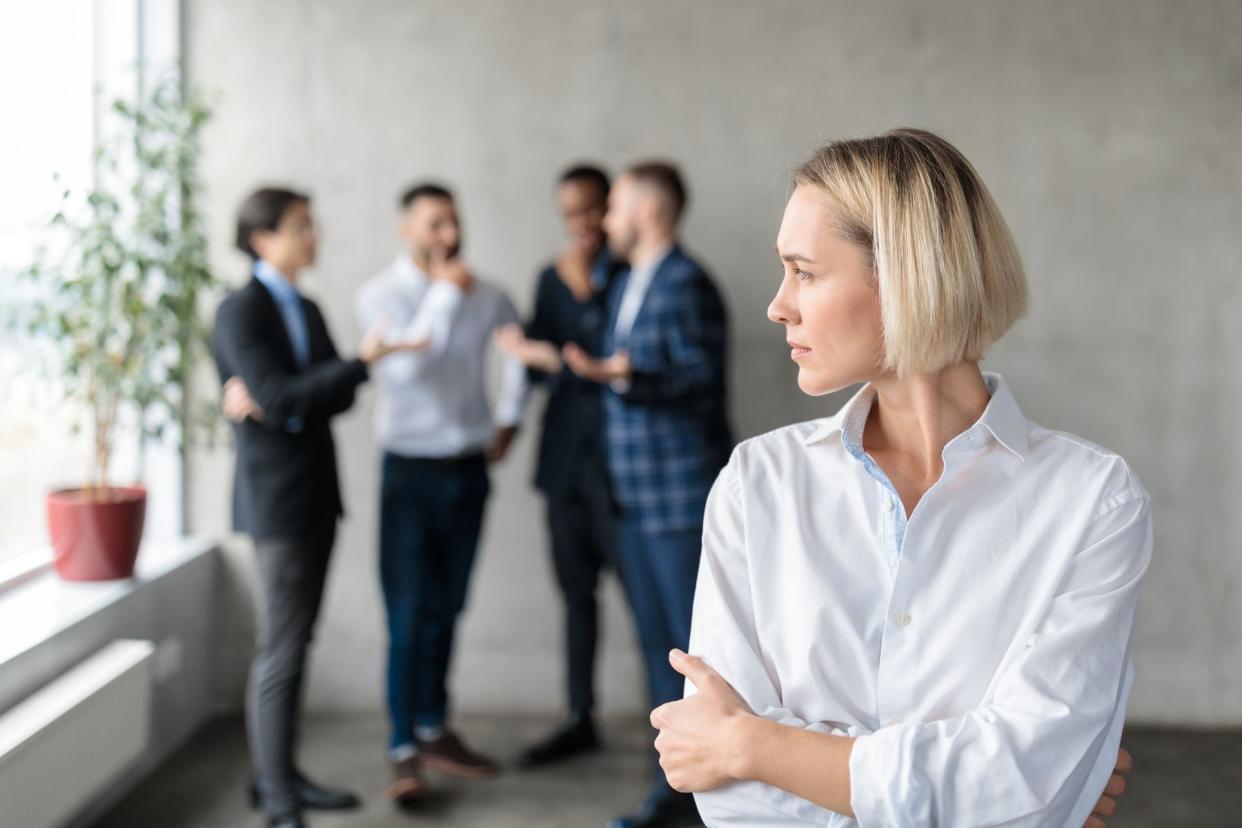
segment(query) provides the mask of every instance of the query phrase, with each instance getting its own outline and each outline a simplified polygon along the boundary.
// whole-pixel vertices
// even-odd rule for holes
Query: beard
[[[636,244],[637,239],[633,233],[625,236],[607,236],[606,243],[613,257],[620,262],[628,262],[630,256]]]
[[[460,242],[455,245],[432,244],[425,247],[416,244],[414,252],[416,259],[421,259],[428,262],[433,262],[441,257],[445,260],[457,259],[460,253],[461,245]]]

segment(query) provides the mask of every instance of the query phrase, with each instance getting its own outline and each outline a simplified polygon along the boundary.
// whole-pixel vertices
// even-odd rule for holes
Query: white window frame
[[[170,69],[182,72],[182,10],[180,0],[82,0],[92,19],[92,70],[95,93],[93,99],[92,144],[96,144],[107,135],[112,101],[119,97],[131,97],[152,80],[152,72]],[[134,440],[119,440],[114,453],[116,465],[136,469],[141,451],[144,481],[149,489],[144,537],[165,540],[185,534],[184,499],[185,471],[178,445],[180,436],[170,428],[160,440],[146,439],[140,449]],[[52,567],[51,546],[41,545],[19,552],[14,552],[0,559],[0,599],[6,589]]]

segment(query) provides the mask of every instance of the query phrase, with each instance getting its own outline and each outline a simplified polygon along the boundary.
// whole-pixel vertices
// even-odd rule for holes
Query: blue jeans
[[[651,533],[644,533],[632,517],[622,519],[619,559],[620,572],[633,613],[646,670],[651,708],[683,697],[685,679],[669,664],[668,653],[674,647],[684,650],[688,647],[694,594],[701,551],[701,528]],[[657,760],[655,795],[672,795]]]
[[[447,679],[456,621],[464,606],[483,519],[485,502],[490,489],[485,458],[480,456],[451,462],[411,458],[385,453],[382,465],[380,529],[380,574],[387,615],[389,641],[386,694],[392,729],[390,749],[414,744],[417,727],[444,727],[448,711]]]

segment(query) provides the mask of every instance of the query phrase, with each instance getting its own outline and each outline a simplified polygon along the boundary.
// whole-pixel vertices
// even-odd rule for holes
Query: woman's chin
[[[817,376],[816,372],[811,371],[805,368],[800,368],[798,374],[797,382],[801,391],[809,396],[821,396],[828,393],[832,390],[831,386],[825,382],[823,377]]]
[[[817,397],[822,396],[846,389],[870,379],[864,372],[857,375],[844,375],[836,371],[816,370],[808,366],[804,365],[799,367],[798,384],[801,391],[809,396]]]

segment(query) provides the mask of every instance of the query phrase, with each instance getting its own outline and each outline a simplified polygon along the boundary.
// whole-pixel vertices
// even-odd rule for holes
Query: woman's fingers
[[[689,679],[696,688],[702,690],[707,681],[719,675],[697,656],[689,655],[678,649],[673,649],[669,655],[670,663],[677,672]]]

